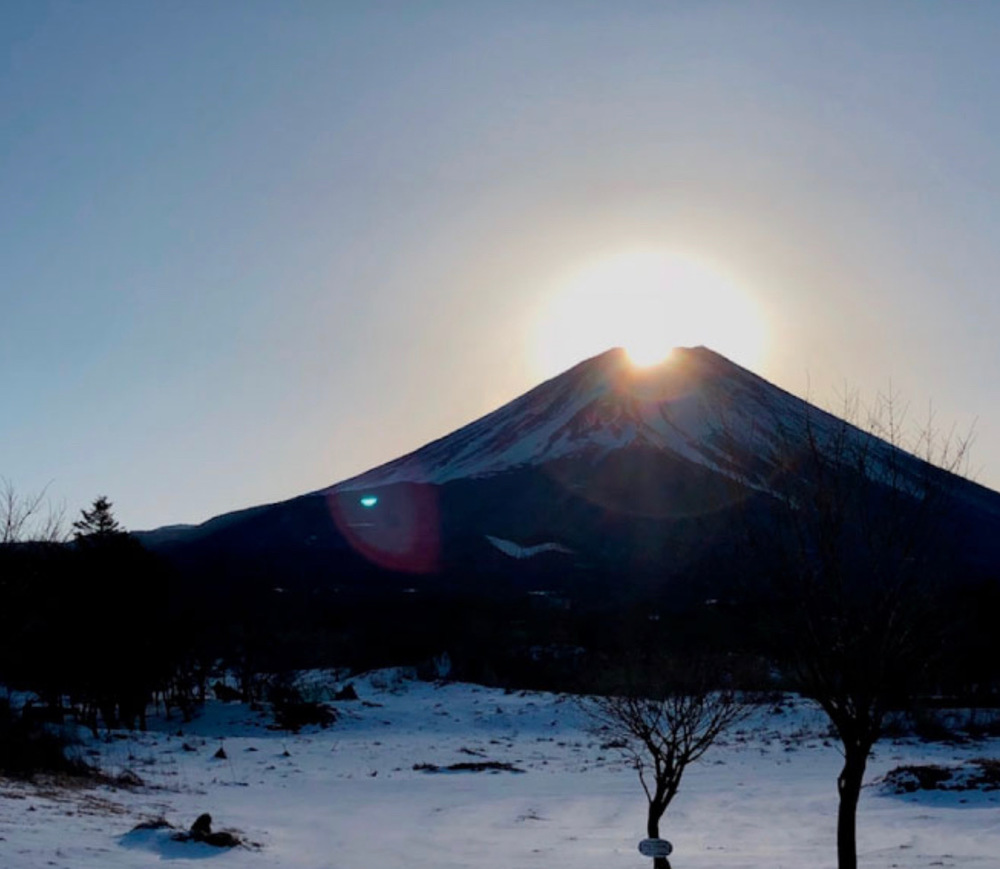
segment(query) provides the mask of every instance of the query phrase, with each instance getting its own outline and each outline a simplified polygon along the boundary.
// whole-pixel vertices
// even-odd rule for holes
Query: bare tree
[[[921,457],[905,451],[904,418],[891,394],[864,412],[855,396],[845,402],[845,420],[807,406],[802,416],[769,421],[752,451],[763,458],[764,475],[750,482],[758,490],[745,523],[752,552],[767,573],[772,634],[777,652],[801,692],[819,702],[837,731],[845,760],[838,778],[837,852],[839,869],[857,869],[856,813],[868,758],[882,731],[885,715],[892,704],[906,697],[935,650],[934,593],[948,566],[944,543],[950,532],[954,472],[963,468],[971,438],[938,437],[932,416],[915,438]]]
[[[646,678],[644,686],[611,695],[591,697],[585,703],[585,709],[598,730],[621,748],[636,770],[648,801],[647,832],[648,838],[659,839],[661,819],[679,790],[682,777],[687,767],[702,757],[723,732],[746,715],[750,709],[735,691],[718,687],[705,665],[693,664],[684,671],[678,670],[673,675],[666,669],[659,672],[653,686]],[[664,857],[654,858],[654,869],[669,869],[669,861]]]
[[[36,605],[40,599],[38,593],[44,583],[39,579],[44,573],[42,566],[67,538],[63,519],[64,511],[53,507],[46,497],[45,488],[36,494],[20,494],[10,479],[0,477],[0,679],[9,691],[13,671],[22,672],[36,662],[38,656],[26,654],[25,638],[41,619]]]
[[[0,544],[7,544],[32,541],[39,542],[63,542],[66,538],[63,509],[53,507],[46,497],[46,488],[35,494],[24,495],[18,493],[11,480],[0,477]]]

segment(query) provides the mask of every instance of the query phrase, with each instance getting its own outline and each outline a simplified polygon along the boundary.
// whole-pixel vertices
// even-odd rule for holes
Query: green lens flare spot
[[[378,497],[373,495],[367,495],[360,498],[360,503],[362,507],[367,508],[372,508],[376,506],[378,502]]]

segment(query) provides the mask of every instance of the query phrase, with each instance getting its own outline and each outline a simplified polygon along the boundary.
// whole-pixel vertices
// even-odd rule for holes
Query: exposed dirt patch
[[[484,761],[480,762],[460,762],[443,767],[429,763],[420,763],[413,766],[413,770],[429,773],[466,772],[502,772],[521,773],[525,771],[510,763],[493,761]]]
[[[991,791],[1000,790],[1000,760],[989,758],[979,758],[954,766],[944,766],[935,764],[899,766],[888,773],[878,782],[886,792],[897,795],[914,793],[918,791]]]

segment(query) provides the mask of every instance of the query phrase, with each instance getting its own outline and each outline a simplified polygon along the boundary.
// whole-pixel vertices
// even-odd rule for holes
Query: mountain
[[[643,450],[693,463],[745,483],[749,469],[745,460],[734,451],[738,435],[750,435],[772,445],[781,429],[783,437],[796,436],[793,429],[809,418],[814,426],[832,430],[840,422],[704,347],[675,349],[666,363],[649,367],[636,367],[623,349],[613,349],[583,362],[476,421],[405,456],[324,490],[342,493],[401,483],[440,485],[457,479],[477,479],[570,459],[598,463],[613,454]]]
[[[682,599],[693,578],[730,574],[739,556],[733,536],[733,515],[788,482],[790,450],[810,441],[836,461],[845,438],[867,450],[866,473],[910,487],[916,498],[929,473],[948,483],[955,526],[964,556],[974,565],[990,564],[997,556],[1000,495],[941,471],[813,406],[704,347],[676,349],[662,365],[638,369],[619,348],[589,359],[485,416],[409,454],[353,478],[291,500],[222,516],[196,527],[149,533],[147,543],[184,564],[211,565],[231,576],[250,574],[287,584],[330,585],[373,593],[429,588],[492,593],[499,589],[606,598],[610,587],[624,597],[668,589],[673,599]]]

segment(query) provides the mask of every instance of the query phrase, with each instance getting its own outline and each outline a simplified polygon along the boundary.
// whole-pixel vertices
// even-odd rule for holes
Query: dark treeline
[[[91,519],[108,527],[80,525],[72,542],[16,542],[0,546],[0,684],[37,694],[35,713],[57,720],[70,717],[92,728],[142,727],[151,704],[189,716],[215,679],[229,673],[245,701],[263,700],[273,675],[310,667],[344,667],[356,670],[408,663],[432,678],[442,674],[512,688],[587,690],[602,687],[643,648],[668,656],[710,655],[727,661],[730,678],[749,688],[795,686],[775,680],[784,672],[780,641],[794,613],[766,594],[753,574],[767,570],[761,561],[707,560],[696,571],[653,588],[619,586],[619,594],[608,594],[614,576],[551,583],[558,591],[529,590],[499,577],[396,575],[371,569],[355,574],[333,574],[323,581],[293,579],[265,561],[232,559],[178,567],[99,515]],[[956,702],[993,705],[1000,672],[1000,589],[991,577],[940,587],[933,604],[938,630],[928,632],[916,693],[923,697],[953,697]]]
[[[99,716],[107,726],[136,726],[143,722],[149,700],[168,685],[184,643],[177,631],[183,617],[177,597],[171,594],[170,570],[127,534],[117,533],[69,544],[42,542],[10,544],[0,550],[0,681],[9,688],[34,691],[55,718],[67,706],[96,731]]]
[[[585,689],[607,683],[607,676],[640,649],[656,649],[658,654],[728,656],[733,674],[749,687],[780,687],[782,623],[796,616],[765,596],[747,594],[742,581],[702,576],[682,596],[669,586],[619,604],[597,596],[545,593],[443,582],[438,589],[429,577],[416,589],[404,585],[414,579],[367,574],[362,582],[282,585],[285,578],[231,563],[219,572],[183,572],[124,533],[66,544],[25,543],[0,547],[0,681],[9,688],[34,691],[51,716],[73,715],[90,727],[142,727],[147,706],[156,702],[187,715],[205,695],[206,687],[224,671],[234,676],[244,700],[262,700],[270,675],[310,667],[344,667],[356,670],[408,663],[436,676],[435,661],[447,655],[450,676],[513,688]],[[920,693],[990,705],[1000,674],[1000,591],[993,581],[959,585],[942,593],[935,606],[943,632],[930,635]]]

